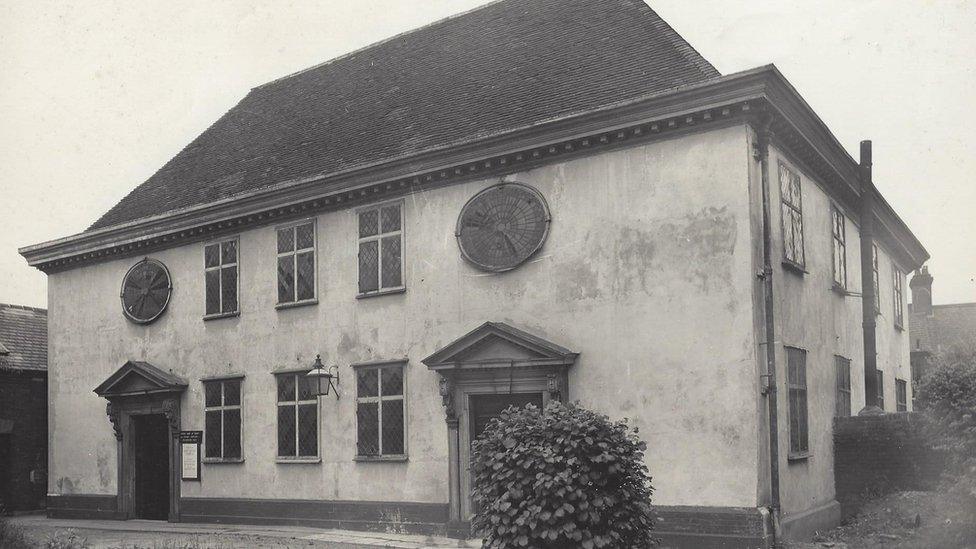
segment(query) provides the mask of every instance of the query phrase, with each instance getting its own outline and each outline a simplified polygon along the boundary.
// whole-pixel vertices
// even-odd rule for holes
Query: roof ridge
[[[328,60],[293,72],[255,86],[251,90],[257,90],[271,85],[351,57],[370,49],[446,22],[481,10],[491,6],[511,0],[494,0],[464,11],[438,19],[429,23],[399,33],[350,51]]]
[[[3,303],[0,303],[0,308],[18,309],[31,311],[40,313],[47,314],[47,309],[42,308],[23,305]]]

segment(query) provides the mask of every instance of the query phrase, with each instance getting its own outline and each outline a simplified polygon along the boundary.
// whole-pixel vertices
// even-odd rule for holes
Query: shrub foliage
[[[947,451],[950,457],[952,483],[955,488],[976,497],[976,349],[965,352],[942,357],[936,362],[937,366],[923,378],[916,396],[934,428],[934,441],[937,448]]]
[[[484,546],[491,548],[527,547],[542,549],[574,547],[590,548],[645,548],[654,544],[651,499],[653,489],[643,457],[646,445],[625,421],[612,422],[606,417],[576,406],[552,402],[543,411],[531,405],[521,409],[511,407],[491,422],[473,446],[472,463],[474,499],[479,510],[472,524],[473,530],[485,538]]]

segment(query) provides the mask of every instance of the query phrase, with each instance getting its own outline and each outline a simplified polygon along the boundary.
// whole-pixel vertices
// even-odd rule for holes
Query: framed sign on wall
[[[200,447],[203,437],[203,431],[181,431],[179,435],[181,462],[181,480],[200,481]]]

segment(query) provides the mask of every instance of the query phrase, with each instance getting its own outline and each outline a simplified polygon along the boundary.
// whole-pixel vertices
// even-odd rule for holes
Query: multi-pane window
[[[841,212],[836,207],[831,209],[832,229],[833,251],[833,282],[836,287],[842,288],[846,288],[847,276],[846,249],[846,235],[845,218]]]
[[[239,460],[242,456],[241,389],[241,379],[232,379],[208,381],[203,382],[205,405],[205,458],[216,460]]]
[[[790,455],[802,456],[809,452],[808,434],[809,430],[808,422],[806,367],[806,351],[795,348],[787,347],[788,388],[789,410]]]
[[[908,411],[907,402],[907,384],[905,380],[896,379],[896,411],[900,412],[904,412]]]
[[[313,382],[307,376],[305,371],[276,374],[277,390],[277,454],[279,458],[314,458],[318,456],[318,400],[313,390]]]
[[[316,242],[314,221],[307,221],[300,224],[277,229],[277,256],[278,304],[307,301],[315,298],[315,248]]]
[[[238,310],[238,240],[229,240],[222,242],[206,245],[204,249],[205,253],[205,315],[235,314]]]
[[[897,267],[893,267],[893,281],[894,313],[894,319],[895,325],[899,328],[903,326],[904,317],[903,312],[903,289],[902,282],[904,277],[901,271]]]
[[[840,356],[835,356],[836,395],[835,416],[840,417],[847,417],[851,415],[851,387],[850,360]]]
[[[404,390],[404,363],[397,363],[392,365],[357,367],[357,454],[362,457],[401,456],[405,454]]]
[[[394,203],[363,210],[358,213],[358,229],[359,293],[363,294],[403,288],[403,260],[402,203]]]
[[[877,406],[883,410],[885,409],[884,398],[884,375],[881,369],[876,370],[877,388]]]
[[[879,256],[877,244],[872,243],[872,263],[874,292],[874,300],[875,314],[879,314],[881,310],[880,301],[880,287],[879,264]]]
[[[779,169],[779,177],[782,202],[782,213],[781,217],[784,245],[784,259],[790,263],[803,268],[805,262],[805,257],[803,239],[802,201],[799,175],[781,163]]]

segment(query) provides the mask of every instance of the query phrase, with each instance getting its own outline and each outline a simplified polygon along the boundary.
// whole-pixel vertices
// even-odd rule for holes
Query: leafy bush
[[[474,499],[479,509],[471,527],[485,539],[484,546],[490,548],[529,547],[540,549],[575,547],[590,548],[645,548],[655,543],[652,533],[654,519],[651,506],[652,485],[643,457],[646,446],[624,420],[613,422],[606,417],[574,405],[566,406],[554,401],[543,410],[530,405],[522,409],[510,408],[491,422],[473,446]]]
[[[950,458],[950,471],[953,487],[976,497],[976,349],[965,352],[939,358],[934,369],[923,378],[916,395],[933,428],[933,441],[936,448],[948,451]]]
[[[79,536],[75,530],[70,528],[66,530],[58,530],[47,538],[45,546],[46,549],[86,549],[90,547],[85,537]]]
[[[36,545],[33,541],[22,528],[0,517],[0,548],[11,549],[28,549],[32,548]]]

